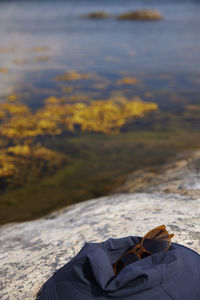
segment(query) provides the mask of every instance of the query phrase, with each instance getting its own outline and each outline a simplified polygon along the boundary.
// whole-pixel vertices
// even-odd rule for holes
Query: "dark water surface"
[[[66,1],[0,1],[0,99],[1,103],[0,112],[0,223],[36,218],[56,209],[73,203],[107,194],[123,182],[128,174],[139,168],[159,165],[180,151],[200,148],[200,1],[112,0],[70,0]],[[143,21],[118,21],[116,16],[127,11],[140,8],[158,9],[164,16],[164,20],[155,22]],[[81,17],[85,14],[101,10],[107,11],[112,17],[104,20],[89,20]],[[131,116],[127,117],[132,109],[127,103],[138,102],[141,110],[136,117],[135,108]],[[112,118],[113,124],[117,124],[117,118],[124,124],[108,129],[109,123]],[[64,115],[73,109],[73,125],[70,116]],[[149,108],[143,112],[145,104],[154,105],[154,109]],[[80,121],[83,113],[88,123]],[[105,106],[109,101],[111,108]],[[76,106],[82,102],[85,106]],[[117,109],[116,115],[111,113]],[[127,118],[125,122],[124,110]],[[122,110],[120,102],[124,105]]]

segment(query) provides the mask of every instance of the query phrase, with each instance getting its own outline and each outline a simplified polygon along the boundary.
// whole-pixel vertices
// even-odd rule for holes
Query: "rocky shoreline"
[[[189,151],[180,154],[170,160],[165,164],[161,166],[155,167],[151,167],[134,172],[128,176],[127,180],[124,184],[113,191],[115,193],[126,193],[145,192],[152,193],[156,192],[171,193],[177,194],[194,198],[200,197],[200,151],[195,151],[193,152]]]
[[[128,177],[126,182],[111,195],[77,204],[71,206],[34,221],[5,225],[0,228],[0,262],[1,266],[0,279],[0,298],[3,300],[34,299],[39,288],[54,272],[74,256],[86,242],[100,242],[111,237],[116,238],[131,235],[143,236],[149,229],[162,224],[166,224],[169,231],[175,234],[173,241],[184,245],[200,253],[200,151],[183,153],[168,163],[158,168],[151,168],[135,172]]]

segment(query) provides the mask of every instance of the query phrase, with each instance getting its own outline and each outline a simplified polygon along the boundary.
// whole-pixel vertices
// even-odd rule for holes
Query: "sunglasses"
[[[158,252],[166,251],[170,248],[171,242],[171,240],[174,235],[175,234],[169,234],[167,230],[165,225],[161,225],[161,226],[155,228],[151,230],[142,238],[141,242],[137,244],[132,248],[128,250],[114,263],[113,268],[116,276],[124,267],[125,267],[129,264],[139,260],[145,257]]]

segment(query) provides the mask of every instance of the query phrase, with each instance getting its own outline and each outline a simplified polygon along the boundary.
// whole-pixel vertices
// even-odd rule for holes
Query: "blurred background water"
[[[60,207],[76,202],[107,194],[123,182],[128,174],[139,168],[153,167],[162,163],[168,158],[183,150],[191,150],[200,146],[200,56],[200,1],[184,0],[175,1],[143,0],[83,0],[49,1],[0,1],[0,99],[1,103],[0,174],[0,213],[1,223],[35,218]],[[74,106],[78,103],[85,103],[85,110],[93,104],[93,109],[100,109],[94,106],[99,100],[103,101],[101,114],[106,114],[104,107],[109,100],[114,102],[139,101],[156,104],[157,108],[147,113],[132,117],[115,131],[107,132],[101,128],[83,129],[78,121],[70,128],[63,128],[58,120],[56,109],[70,111],[65,105],[70,104],[75,118],[78,113]],[[118,21],[115,16],[125,12],[144,8],[159,10],[164,16],[163,21]],[[59,132],[54,128],[53,132],[43,128],[43,133],[33,133],[33,123],[15,128],[15,124],[20,120],[32,120],[42,114],[43,121],[45,113],[49,115],[48,126],[59,126]],[[102,10],[110,14],[111,18],[100,20],[83,18],[84,14]],[[29,132],[23,133],[24,127],[29,127]],[[15,115],[19,107],[23,112]],[[94,114],[91,109],[86,114]]]

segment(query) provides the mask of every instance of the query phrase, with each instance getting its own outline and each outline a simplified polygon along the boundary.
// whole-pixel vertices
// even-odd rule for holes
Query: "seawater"
[[[161,164],[168,158],[183,150],[199,149],[200,143],[200,73],[199,69],[200,61],[200,5],[199,1],[117,0],[68,0],[64,1],[0,1],[0,103],[14,99],[13,94],[34,113],[45,106],[45,98],[54,97],[67,101],[75,95],[76,100],[69,100],[69,104],[77,102],[89,103],[101,100],[124,97],[129,100],[139,97],[144,101],[157,103],[159,109],[155,112],[127,123],[118,134],[109,134],[94,132],[81,132],[78,127],[74,131],[50,136],[39,136],[34,143],[53,151],[58,155],[65,154],[68,158],[67,163],[49,171],[42,159],[31,164],[23,155],[16,158],[14,154],[5,156],[12,160],[21,159],[17,166],[19,173],[13,177],[1,177],[0,213],[1,223],[38,217],[50,211],[72,203],[107,194],[123,182],[128,174],[137,169]],[[155,22],[141,21],[118,21],[115,16],[125,12],[144,8],[159,10],[164,16],[164,20]],[[80,74],[91,74],[87,80],[61,81],[55,79],[73,69]],[[111,17],[104,20],[82,18],[85,14],[99,10],[107,11]],[[1,156],[10,147],[25,142],[21,140],[7,140],[1,135]],[[128,85],[116,84],[125,77],[137,79],[138,84]]]

